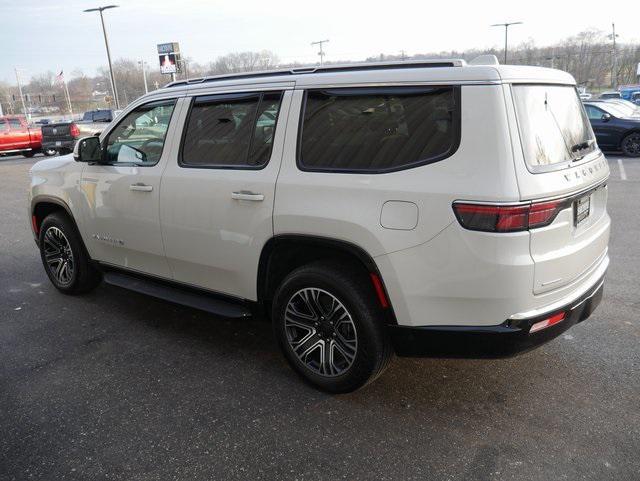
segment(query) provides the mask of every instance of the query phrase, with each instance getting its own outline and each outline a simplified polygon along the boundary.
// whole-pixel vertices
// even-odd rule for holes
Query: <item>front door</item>
[[[202,96],[192,99],[185,121],[185,130],[178,162],[168,164],[163,177],[160,215],[167,258],[177,281],[247,299],[256,299],[256,283],[259,260],[263,246],[273,235],[272,219],[276,179],[279,171],[285,134],[286,119],[291,91],[266,90],[257,92]]]
[[[176,99],[150,102],[137,107],[123,118],[102,140],[103,150],[103,161],[98,164],[88,164],[82,172],[81,187],[85,197],[85,220],[81,223],[84,230],[83,236],[93,259],[124,268],[167,278],[171,276],[164,253],[160,229],[159,209],[160,179],[169,154],[175,128],[174,112]]]

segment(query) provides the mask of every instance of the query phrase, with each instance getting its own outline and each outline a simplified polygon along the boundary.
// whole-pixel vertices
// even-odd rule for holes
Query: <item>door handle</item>
[[[152,185],[148,185],[141,183],[137,183],[135,184],[131,184],[129,188],[131,191],[150,192],[154,189]]]
[[[259,193],[255,193],[248,191],[240,191],[238,192],[232,192],[231,198],[236,200],[259,201],[264,201],[264,195]]]

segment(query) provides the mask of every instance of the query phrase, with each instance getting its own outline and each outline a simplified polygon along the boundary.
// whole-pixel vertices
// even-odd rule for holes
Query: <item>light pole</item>
[[[320,41],[312,42],[311,45],[319,45],[319,51],[318,55],[320,56],[320,66],[322,66],[325,53],[324,54],[323,48],[323,44],[329,42],[329,40],[328,39]]]
[[[505,65],[507,62],[508,40],[508,27],[512,25],[516,25],[524,23],[522,22],[509,22],[505,23],[502,23],[490,25],[493,27],[504,27],[505,29],[505,40],[504,57],[504,61]]]
[[[21,85],[20,80],[19,72],[18,68],[14,68],[18,88],[21,101],[24,115],[26,116],[27,120],[30,120],[30,115],[27,111],[27,109],[25,103]]]
[[[100,15],[101,22],[103,31],[106,49],[109,67],[111,84],[112,90],[114,97],[116,109],[120,109],[115,79],[113,71],[108,41],[103,15],[103,11],[107,9],[116,8],[119,6],[115,5],[107,5],[109,6],[98,7],[84,10],[84,12],[91,12],[98,11]]]
[[[140,64],[142,69],[145,92],[146,95],[148,92],[148,88],[146,74],[146,70],[145,66],[146,62],[143,60],[138,61],[138,63],[139,64]]]
[[[611,38],[613,43],[612,54],[612,73],[611,71],[612,86],[613,90],[617,90],[617,61],[616,42],[616,38],[619,36],[615,32],[615,25],[616,24],[612,23],[612,34],[608,35],[608,38]]]

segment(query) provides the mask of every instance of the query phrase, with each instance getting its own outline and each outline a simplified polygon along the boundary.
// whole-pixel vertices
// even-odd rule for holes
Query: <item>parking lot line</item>
[[[627,180],[627,177],[625,169],[621,158],[618,158],[617,160],[619,168],[619,172],[620,174],[621,180]]]

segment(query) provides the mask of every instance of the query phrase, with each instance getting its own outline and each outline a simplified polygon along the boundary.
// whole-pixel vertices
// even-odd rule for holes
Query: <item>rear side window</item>
[[[270,92],[261,94],[217,95],[195,98],[188,119],[183,142],[181,165],[185,167],[208,168],[261,168],[270,160],[277,120],[280,108],[282,92]]]
[[[353,88],[347,89],[307,90],[300,137],[298,163],[301,170],[312,170],[342,172],[387,172],[421,165],[441,160],[453,154],[458,147],[460,135],[460,87],[444,87]]]
[[[8,120],[10,127],[14,129],[21,129],[24,127],[19,119],[12,119],[12,118]]]

